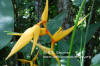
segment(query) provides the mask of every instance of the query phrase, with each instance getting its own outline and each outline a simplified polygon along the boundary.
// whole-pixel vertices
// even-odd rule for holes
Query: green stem
[[[87,40],[87,38],[89,27],[91,21],[93,9],[94,3],[95,0],[93,0],[93,2],[90,13],[90,16],[88,20],[88,24],[86,30],[85,38],[84,45],[83,49],[84,51],[82,56],[84,57],[85,53],[85,48]],[[82,58],[82,66],[84,62],[84,58]]]
[[[81,33],[81,40],[80,51],[81,52],[80,55],[80,66],[81,66],[82,56],[82,49],[83,37],[83,28],[82,26]]]
[[[43,66],[45,66],[44,59],[43,57]],[[44,52],[43,55],[44,57]]]
[[[79,19],[81,13],[86,0],[83,0],[83,1],[79,10],[78,15],[76,18],[75,25],[72,35],[70,45],[68,57],[72,56],[71,55],[72,48],[74,39],[77,26]],[[71,65],[70,64],[70,58],[68,58],[67,62],[67,66]]]

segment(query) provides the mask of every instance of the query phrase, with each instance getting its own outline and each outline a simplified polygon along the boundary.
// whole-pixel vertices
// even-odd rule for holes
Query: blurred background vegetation
[[[12,66],[29,66],[29,64],[23,64],[15,60],[19,58],[23,58],[31,60],[32,58],[29,56],[32,44],[31,43],[24,48],[12,57],[7,61],[5,61],[6,56],[7,56],[11,49],[14,45],[16,41],[17,41],[19,37],[15,36],[8,36],[4,31],[18,32],[21,33],[25,31],[25,29],[26,29],[32,26],[37,23],[41,20],[41,15],[43,11],[45,4],[45,0],[0,0],[0,66],[5,66],[3,65]],[[89,13],[92,5],[94,1],[94,8],[93,6],[92,16],[88,33],[87,40],[85,56],[89,56],[92,58],[85,58],[84,65],[85,66],[100,66],[100,0],[91,0],[86,0],[86,3],[83,9],[80,19],[82,18]],[[61,26],[64,28],[62,29],[66,29],[73,25],[76,17],[78,13],[79,8],[83,0],[49,0],[49,12],[48,28],[49,29],[51,33],[53,33]],[[83,24],[78,27],[80,29],[77,29],[72,52],[72,55],[76,56],[77,55],[80,53],[80,46],[81,38],[83,35],[83,43],[87,25],[88,23],[88,18]],[[57,64],[57,62],[53,59],[52,58],[48,59],[43,58],[43,55],[47,55],[48,54],[44,54],[41,50],[40,52],[36,63],[39,66],[56,66]],[[55,49],[53,50],[60,52],[68,52],[70,41],[70,34],[69,36],[60,41],[55,44]],[[50,48],[50,39],[48,36],[44,36],[39,39],[39,42],[46,46],[49,46]],[[79,58],[74,58],[72,59],[71,60],[71,65],[74,66],[80,66],[80,63]],[[66,58],[61,58],[60,60],[61,60],[62,65],[66,66]],[[67,54],[58,54],[56,55],[62,56],[66,56]],[[81,32],[83,29],[83,33],[81,36]],[[34,54],[36,53],[35,51]]]

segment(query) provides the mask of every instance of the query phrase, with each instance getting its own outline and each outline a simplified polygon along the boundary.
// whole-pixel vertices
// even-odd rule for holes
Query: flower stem
[[[86,0],[83,0],[83,1],[79,10],[78,15],[76,18],[75,25],[72,35],[70,45],[68,57],[72,55],[71,54],[73,43],[74,39],[77,26],[79,19],[81,13]],[[67,62],[67,66],[71,65],[70,64],[70,58],[68,58]]]

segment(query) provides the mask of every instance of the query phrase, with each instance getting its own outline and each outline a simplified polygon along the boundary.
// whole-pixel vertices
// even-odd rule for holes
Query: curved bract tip
[[[48,18],[48,0],[46,0],[46,2],[44,10],[41,17],[41,21],[43,22],[47,22]]]

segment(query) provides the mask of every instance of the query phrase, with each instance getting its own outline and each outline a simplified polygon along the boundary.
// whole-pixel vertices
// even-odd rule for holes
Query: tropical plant
[[[85,0],[79,1],[73,0],[74,4],[75,5],[79,7],[80,7],[78,13],[78,14],[74,20],[73,18],[75,25],[71,27],[70,27],[67,29],[63,29],[63,25],[62,24],[65,17],[66,19],[66,11],[68,10],[65,10],[57,16],[54,18],[50,20],[48,20],[48,16],[49,18],[51,17],[50,12],[49,14],[50,9],[48,9],[48,5],[49,1],[47,0],[46,1],[43,13],[42,12],[41,19],[37,22],[32,23],[25,25],[28,27],[23,28],[19,33],[13,31],[14,26],[14,16],[12,4],[10,0],[7,0],[7,5],[9,5],[10,6],[5,6],[6,1],[1,0],[1,5],[2,11],[0,8],[0,15],[3,15],[1,16],[0,17],[1,21],[0,26],[1,24],[0,33],[0,50],[1,48],[0,52],[5,53],[1,51],[4,49],[6,49],[7,53],[3,55],[5,56],[3,59],[5,61],[1,62],[0,61],[0,65],[4,65],[1,63],[6,62],[11,62],[11,59],[16,60],[12,57],[19,53],[22,53],[23,57],[24,58],[16,58],[17,60],[23,64],[28,64],[31,66],[46,66],[46,64],[48,64],[48,66],[60,66],[64,65],[69,66],[83,66],[85,61],[85,57],[86,49],[86,44],[89,43],[91,38],[93,38],[94,34],[100,26],[100,23],[98,22],[93,23],[95,24],[91,24],[93,11],[94,10],[93,6],[94,7],[96,1],[94,0],[92,2],[92,4],[90,8],[89,7],[90,12],[84,15],[84,7],[86,3],[91,2]],[[26,13],[24,15],[24,11],[23,11],[19,9],[18,15],[17,15],[21,21],[20,17],[22,14],[23,12],[24,16],[23,14],[25,20],[30,17],[37,18],[34,14],[34,16],[31,16],[32,12],[31,14],[28,14],[34,10],[35,9],[31,7],[31,9],[25,9]],[[99,59],[96,61],[95,61],[99,55],[99,54],[92,59],[92,63],[91,66],[94,66],[99,65]],[[23,5],[30,2],[26,0],[25,1],[20,1],[20,3],[17,2],[19,1],[16,1],[17,5],[19,4]],[[72,36],[70,37],[67,40],[63,39],[71,34],[71,33],[72,31]],[[14,38],[14,36],[20,37],[17,41],[17,39],[14,40],[10,38]],[[9,11],[5,14],[6,11],[4,7],[9,8]],[[61,54],[58,52],[69,52],[66,54]],[[46,57],[52,57],[50,60],[45,58]],[[28,21],[30,22],[33,21],[29,19]],[[33,6],[28,4],[29,5],[28,7]],[[47,63],[48,60],[51,63]],[[15,1],[12,0],[13,4]],[[79,53],[75,53],[76,51]],[[6,57],[6,54],[7,55],[9,56]],[[42,56],[43,58],[39,57]],[[15,27],[16,27],[16,23],[17,24],[16,22]],[[19,26],[18,29],[20,29]],[[77,54],[79,55],[77,56],[76,54]],[[1,57],[3,56],[1,55],[0,55]],[[54,60],[53,58],[56,58]],[[57,62],[55,62],[55,60],[56,60]],[[24,6],[23,9],[25,8]],[[84,18],[83,15],[85,16]],[[17,19],[15,20],[16,21],[17,21]],[[23,30],[26,29],[25,31]],[[34,2],[33,0],[32,2]],[[21,3],[23,2],[23,4]],[[14,4],[13,6],[15,6]],[[49,8],[51,8],[50,6]],[[34,21],[36,21],[35,19]],[[29,55],[29,59],[28,57]],[[89,55],[88,57],[90,57]],[[99,10],[98,11],[99,13]],[[79,19],[80,18],[82,19]],[[13,37],[12,36],[13,34]],[[48,56],[45,56],[46,55]],[[63,57],[65,58],[62,58]],[[75,58],[76,57],[78,58]],[[0,60],[1,61],[1,58]]]

